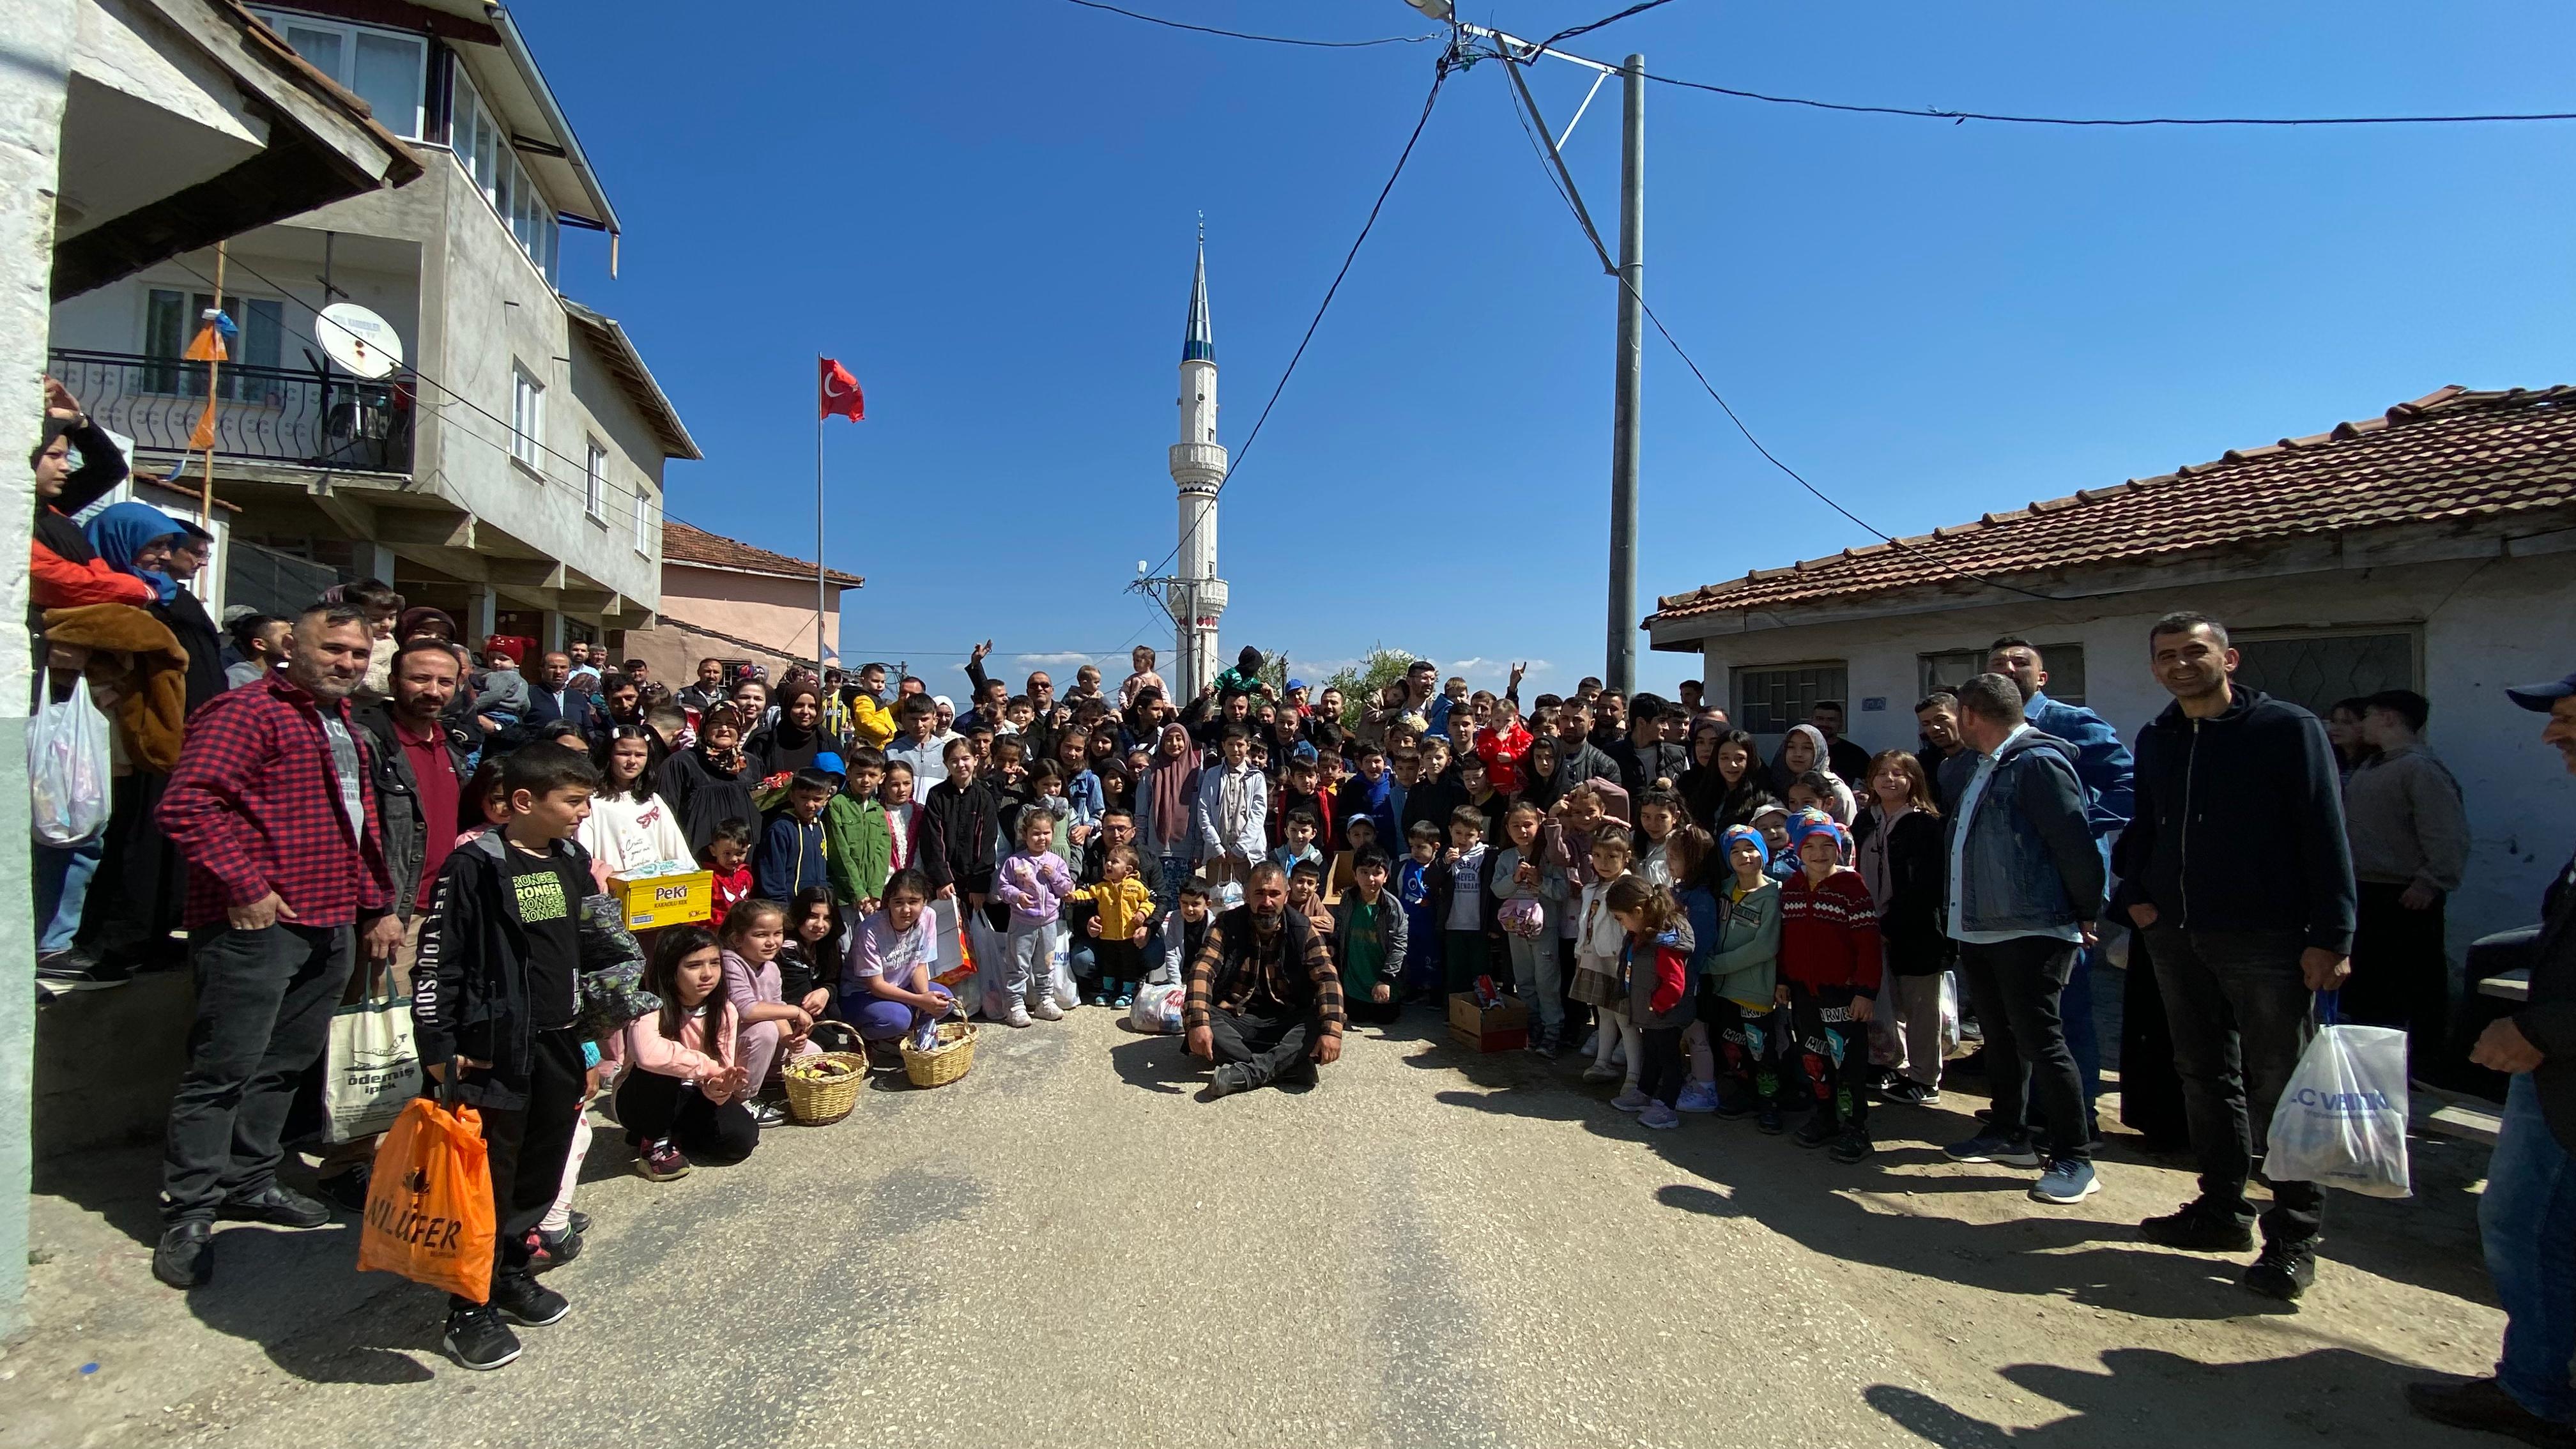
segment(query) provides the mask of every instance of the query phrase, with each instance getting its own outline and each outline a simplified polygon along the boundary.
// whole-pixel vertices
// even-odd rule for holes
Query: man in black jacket
[[[557,651],[545,654],[541,659],[537,679],[530,681],[530,702],[522,723],[547,724],[559,720],[565,721],[576,731],[588,736],[597,717],[597,705],[594,698],[571,684],[572,663],[568,654]]]
[[[2576,859],[2570,859],[2543,896],[2543,924],[2531,948],[2528,998],[2522,1009],[2491,1024],[2476,1043],[2472,1061],[2512,1075],[2501,1130],[2490,1161],[2478,1215],[2487,1263],[2508,1320],[2496,1375],[2452,1385],[2410,1384],[2407,1395],[2416,1412],[2441,1423],[2505,1434],[2535,1444],[2576,1442],[2576,1382],[2571,1382],[2570,1363],[2576,1356],[2576,1271],[2572,1271],[2566,1245],[2576,1241],[2576,1195],[2568,1191],[2576,1153]],[[2514,704],[2549,715],[2540,738],[2558,751],[2569,774],[2576,774],[2576,672],[2557,681],[2506,690]]]
[[[2357,905],[2334,756],[2321,724],[2309,711],[2230,682],[2239,661],[2221,622],[2185,611],[2160,618],[2150,631],[2151,666],[2176,701],[2140,731],[2135,757],[2136,811],[2116,847],[2117,907],[2146,934],[2170,1021],[2199,1176],[2200,1197],[2175,1213],[2143,1222],[2142,1236],[2161,1245],[2204,1251],[2240,1251],[2253,1245],[2244,1186],[2284,1087],[2313,1033],[2310,993],[2335,990],[2347,975]],[[2314,1182],[2273,1181],[2273,1207],[2262,1218],[2264,1249],[2242,1280],[2251,1291],[2287,1301],[2297,1299],[2314,1280],[2324,1189]]]

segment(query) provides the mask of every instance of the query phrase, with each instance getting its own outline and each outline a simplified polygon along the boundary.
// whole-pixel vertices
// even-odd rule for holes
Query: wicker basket
[[[900,1051],[907,1076],[915,1087],[929,1088],[948,1084],[966,1075],[973,1065],[976,1029],[971,1022],[952,1019],[941,1023],[937,1029],[938,1044],[926,1053],[915,1048],[909,1034],[901,1040]]]
[[[802,1126],[825,1126],[839,1121],[851,1113],[868,1075],[865,1055],[852,1052],[831,1052],[792,1059],[782,1070],[789,1119]]]

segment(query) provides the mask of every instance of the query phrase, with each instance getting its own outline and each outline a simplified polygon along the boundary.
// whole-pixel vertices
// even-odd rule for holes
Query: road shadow
[[[1849,1167],[1757,1131],[1751,1122],[1691,1117],[1677,1130],[1650,1132],[1606,1104],[1619,1085],[1581,1083],[1582,1057],[1541,1058],[1525,1052],[1478,1054],[1419,1032],[1405,1062],[1420,1070],[1456,1072],[1468,1085],[1436,1091],[1436,1101],[1484,1112],[1579,1123],[1595,1135],[1642,1142],[1696,1182],[1665,1187],[1659,1195],[1666,1207],[1750,1219],[1821,1254],[1923,1278],[2173,1320],[2206,1322],[2294,1310],[2245,1292],[2238,1280],[2251,1254],[2219,1256],[2174,1252],[2142,1242],[2132,1222],[2104,1222],[2030,1203],[1999,1222],[1972,1221],[1946,1214],[1940,1200],[1968,1193],[2022,1195],[2036,1174],[2011,1168],[1953,1168],[1933,1145],[1973,1136],[1980,1099],[1948,1089],[1938,1107],[1872,1106],[1871,1126],[1883,1145],[1871,1162]],[[2455,1155],[2425,1154],[2438,1185],[2429,1199],[2391,1203],[2334,1194],[2323,1256],[2383,1277],[2482,1303],[2494,1301],[2475,1247],[2473,1199],[2466,1196]],[[2102,1159],[2106,1173],[2122,1170],[2122,1133]]]
[[[2166,1449],[2185,1443],[2205,1449],[2272,1449],[2286,1443],[2319,1439],[2340,1444],[2408,1444],[2435,1449],[2502,1442],[2412,1418],[2400,1397],[2406,1382],[2439,1376],[2348,1349],[2321,1349],[2282,1359],[2212,1365],[2160,1350],[2137,1348],[2106,1351],[2101,1373],[2047,1364],[2019,1364],[1998,1370],[2005,1380],[2073,1411],[2046,1424],[2015,1430],[1977,1417],[1916,1390],[1880,1383],[1863,1389],[1863,1399],[1900,1427],[1940,1449]]]
[[[1109,1056],[1114,1070],[1126,1084],[1157,1093],[1175,1095],[1197,1092],[1206,1082],[1207,1068],[1186,1054],[1183,1036],[1141,1035],[1110,1047]]]
[[[213,1281],[182,1295],[151,1279],[148,1256],[118,1259],[130,1264],[134,1282],[123,1291],[145,1300],[182,1297],[188,1311],[211,1330],[258,1345],[279,1369],[314,1383],[395,1384],[427,1381],[432,1373],[408,1354],[437,1351],[443,1316],[441,1296],[386,1274],[357,1271],[359,1223],[343,1213],[323,1227],[298,1231],[253,1224],[219,1224],[214,1238]],[[36,1165],[34,1191],[73,1203],[146,1248],[157,1244],[163,1228],[158,1207],[160,1156],[147,1148],[49,1159]],[[386,1314],[376,1311],[385,1299],[415,1300],[419,1312]],[[301,1191],[312,1185],[291,1160],[284,1178]]]

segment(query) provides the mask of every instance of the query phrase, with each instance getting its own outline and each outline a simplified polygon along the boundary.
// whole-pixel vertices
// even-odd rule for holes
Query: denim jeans
[[[2534,1414],[2560,1424],[2576,1423],[2576,1387],[2571,1387],[2570,1362],[2576,1355],[2576,1164],[2546,1123],[2533,1077],[2527,1073],[2511,1077],[2499,1139],[2491,1157],[2479,1218],[2487,1265],[2507,1318],[2497,1376],[2508,1395]]]
[[[75,847],[57,847],[35,842],[32,846],[36,926],[40,956],[69,948],[79,927],[89,883],[101,857],[102,842],[94,841]]]
[[[1561,971],[1557,948],[1559,943],[1552,929],[1535,938],[1508,934],[1507,939],[1516,991],[1544,1028],[1561,1028],[1564,1018]]]
[[[224,1200],[254,1196],[271,1186],[281,1157],[280,1134],[301,1078],[320,1056],[353,963],[354,927],[310,927],[281,922],[259,931],[207,926],[191,933],[190,945],[197,986],[197,1017],[190,1033],[189,1060],[171,1105],[165,1154],[164,1211],[167,1222],[213,1218]]]
[[[2149,931],[2151,955],[2168,1016],[2193,1150],[2200,1163],[2200,1200],[2219,1210],[2243,1213],[2252,1155],[2262,1152],[2279,1097],[2314,1032],[2311,998],[2299,965],[2304,940],[2299,932],[2218,932],[2152,927]],[[2318,1183],[2274,1180],[2274,1208],[2261,1219],[2268,1242],[2304,1243],[2321,1230],[2324,1193]]]

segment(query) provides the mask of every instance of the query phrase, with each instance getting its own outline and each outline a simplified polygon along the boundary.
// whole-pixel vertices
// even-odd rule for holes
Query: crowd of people
[[[1177,992],[1185,1051],[1209,1064],[1204,1098],[1316,1080],[1354,1026],[1389,1027],[1462,993],[1526,1005],[1532,1054],[1584,1056],[1582,1077],[1648,1130],[1734,1118],[1856,1166],[1872,1158],[1871,1109],[1935,1106],[1960,1032],[1974,1031],[1990,1106],[1949,1158],[2029,1169],[2034,1201],[2075,1205],[2099,1190],[2091,969],[2107,933],[2126,935],[2130,1012],[2169,1032],[2175,1117],[2200,1167],[2198,1196],[2139,1231],[2185,1250],[2257,1253],[2245,1287],[2289,1302],[2313,1283],[2325,1198],[2317,1183],[2272,1179],[2261,1214],[2248,1194],[2275,1105],[2317,1022],[2316,994],[2341,990],[2342,1017],[2409,1029],[2420,1068],[2441,1053],[2451,1004],[2440,907],[2465,870],[2468,830],[2458,787],[2423,741],[2430,705],[2406,690],[2347,702],[2328,721],[2239,685],[2224,623],[2186,612],[2157,621],[2145,645],[2171,704],[2127,744],[2098,713],[2048,697],[2044,655],[2024,638],[1995,640],[1981,673],[1918,702],[1914,746],[1869,753],[1844,736],[1840,703],[1818,702],[1769,755],[1692,681],[1671,700],[1583,683],[1569,696],[1479,690],[1420,661],[1371,700],[1285,677],[1252,648],[1194,698],[1172,699],[1146,648],[1116,685],[1087,665],[1061,695],[1043,670],[1015,689],[968,655],[966,707],[886,665],[779,677],[709,658],[676,687],[580,643],[524,663],[502,640],[471,652],[452,618],[365,579],[289,617],[231,620],[229,647],[185,586],[204,554],[203,530],[137,502],[74,518],[123,477],[112,448],[59,393],[35,465],[39,506],[32,617],[57,687],[85,672],[110,710],[119,745],[111,828],[95,848],[40,849],[37,913],[50,985],[93,989],[186,957],[200,988],[190,1062],[171,1110],[156,1275],[183,1289],[209,1281],[217,1217],[310,1227],[366,1202],[370,1143],[326,1151],[315,1201],[276,1176],[334,1010],[384,989],[408,995],[425,1073],[482,1114],[500,1243],[488,1294],[451,1300],[445,1345],[467,1367],[497,1368],[568,1304],[536,1275],[581,1251],[573,1190],[603,1094],[647,1179],[744,1160],[783,1118],[780,1075],[834,1021],[879,1053],[968,1011],[1010,1031]],[[2527,1007],[2479,1038],[2476,1061],[2515,1074],[2488,1212],[2488,1253],[2516,1318],[2499,1378],[2418,1398],[2455,1421],[2565,1423],[2576,1212],[2567,1199],[2576,882],[2560,878]],[[607,881],[700,867],[712,878],[710,918],[634,937]],[[2519,693],[2576,768],[2576,679]],[[2153,1063],[2132,1061],[2123,1106],[2156,1092]]]

